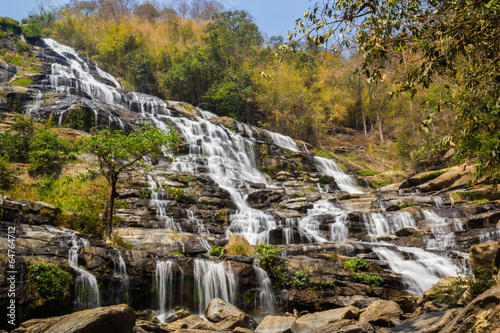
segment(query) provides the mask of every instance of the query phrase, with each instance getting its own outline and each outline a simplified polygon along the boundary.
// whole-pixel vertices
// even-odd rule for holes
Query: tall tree
[[[454,97],[453,106],[459,120],[455,138],[448,137],[443,142],[457,141],[461,157],[479,157],[481,173],[498,174],[500,171],[500,59],[498,52],[500,45],[500,0],[464,0],[444,1],[422,0],[386,1],[330,0],[315,4],[297,23],[297,36],[304,35],[322,45],[327,39],[334,39],[337,43],[329,43],[338,52],[343,47],[348,47],[355,43],[364,57],[363,67],[371,81],[383,78],[387,62],[402,64],[407,68],[404,78],[399,84],[399,91],[410,91],[415,94],[419,85],[426,88],[442,75],[451,79],[454,86],[452,90]]]
[[[165,151],[171,149],[181,141],[180,137],[176,135],[174,130],[166,132],[156,127],[147,126],[141,128],[137,131],[126,135],[118,131],[111,132],[109,129],[105,129],[100,132],[85,139],[84,143],[84,150],[94,154],[98,157],[100,171],[105,177],[109,186],[105,209],[102,220],[104,228],[104,232],[103,236],[107,241],[111,238],[113,222],[113,216],[115,200],[117,196],[116,188],[119,180],[119,175],[136,167],[146,155],[155,158],[162,157]]]

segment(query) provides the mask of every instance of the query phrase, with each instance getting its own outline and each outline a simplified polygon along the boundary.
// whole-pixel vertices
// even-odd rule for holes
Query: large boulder
[[[442,333],[464,333],[468,332],[483,333],[500,333],[500,286],[495,286],[477,297],[463,309],[459,313],[453,320],[440,331]]]
[[[359,313],[359,308],[352,306],[347,306],[349,307],[342,308],[319,312],[314,313],[305,315],[297,319],[297,324],[298,332],[303,333],[309,332],[313,330],[336,321],[344,319],[353,319],[357,318]]]
[[[374,302],[361,314],[360,319],[360,323],[368,323],[372,325],[387,327],[393,327],[397,323],[398,323],[403,314],[403,312],[397,303],[390,301],[383,300],[379,300]]]
[[[215,298],[210,301],[205,313],[205,317],[212,322],[216,323],[218,327],[225,330],[229,329],[233,329],[237,327],[241,327],[245,328],[254,329],[257,325],[255,321],[249,316],[244,312],[239,309],[235,306],[219,298]]]
[[[262,333],[294,333],[298,332],[296,322],[296,317],[270,316],[266,316],[258,326],[255,330],[255,332]]]
[[[471,266],[474,272],[478,272],[486,270],[491,270],[494,266],[500,264],[495,262],[497,257],[500,258],[500,242],[496,241],[492,241],[476,245],[471,247],[469,252]]]
[[[459,166],[452,168],[447,172],[434,179],[433,179],[416,187],[424,192],[435,191],[458,186],[462,186],[474,180],[475,178],[474,174],[475,170],[475,166],[468,166],[464,168],[463,166]]]
[[[246,256],[251,255],[255,255],[256,253],[255,249],[252,246],[243,236],[239,235],[232,234],[229,240],[224,249],[224,253],[228,255],[240,255]]]
[[[27,321],[21,324],[19,328],[15,329],[13,333],[40,333],[44,332],[55,333],[120,333],[132,333],[136,318],[136,312],[131,308],[125,304],[107,307],[103,307],[76,312],[65,316],[49,318],[41,320],[37,319]]]

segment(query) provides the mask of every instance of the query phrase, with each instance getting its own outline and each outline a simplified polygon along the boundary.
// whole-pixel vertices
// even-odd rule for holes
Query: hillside
[[[42,39],[37,47],[23,42],[21,35],[13,33],[1,37],[4,52],[1,66],[2,167],[3,195],[0,199],[2,246],[0,297],[3,305],[15,300],[16,332],[73,331],[83,328],[97,332],[113,328],[123,332],[250,331],[310,332],[317,331],[403,331],[466,332],[473,328],[487,333],[498,326],[499,286],[494,286],[498,268],[500,203],[493,187],[474,178],[475,165],[465,165],[417,174],[403,181],[402,172],[382,178],[373,173],[390,171],[395,162],[368,145],[355,131],[338,127],[335,139],[321,141],[338,163],[315,153],[311,144],[198,108],[194,105],[123,89],[122,83],[74,50],[51,39]],[[72,144],[79,138],[97,137],[106,126],[127,133],[137,133],[145,123],[167,130],[170,125],[184,140],[160,158],[146,158],[136,168],[119,176],[112,242],[103,241],[101,219],[109,190],[96,153],[84,153]],[[15,275],[15,297],[9,295],[10,283],[6,276]],[[377,188],[362,187],[366,180]],[[10,322],[1,322],[6,329],[12,329]]]

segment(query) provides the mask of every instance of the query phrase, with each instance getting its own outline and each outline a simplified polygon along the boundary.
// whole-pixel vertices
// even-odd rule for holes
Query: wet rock
[[[396,231],[395,234],[395,235],[399,237],[403,237],[415,235],[418,231],[417,229],[411,227],[407,227]]]
[[[255,332],[262,333],[298,333],[296,322],[296,317],[270,316],[265,317],[255,330]]]
[[[368,323],[372,325],[380,326],[385,327],[390,327],[394,326],[394,320],[398,320],[402,317],[403,313],[401,309],[397,303],[390,301],[378,300],[373,303],[361,314],[360,319],[360,323]]]
[[[210,301],[205,313],[205,317],[209,320],[217,324],[218,327],[225,330],[229,329],[233,329],[237,327],[242,327],[246,328],[253,329],[257,326],[256,322],[249,316],[235,306],[219,298],[215,298]]]
[[[175,312],[164,319],[164,323],[167,324],[171,323],[176,321],[187,317],[191,315],[192,314],[188,311],[183,309],[180,310]]]
[[[21,324],[20,327],[11,332],[18,333],[36,333],[40,332],[63,333],[79,332],[108,333],[131,333],[135,324],[136,316],[135,311],[130,307],[126,305],[118,305],[116,306],[104,307],[76,312],[65,316],[49,318],[41,320],[35,319],[27,321]]]
[[[247,201],[252,207],[261,209],[268,207],[273,203],[278,202],[282,199],[285,194],[284,190],[262,189],[264,190],[259,190],[249,194],[247,200]]]
[[[319,312],[314,313],[305,315],[298,318],[296,324],[297,324],[298,332],[303,333],[309,332],[313,330],[328,324],[332,322],[338,321],[344,319],[357,319],[359,312],[359,308],[352,306],[342,308]]]

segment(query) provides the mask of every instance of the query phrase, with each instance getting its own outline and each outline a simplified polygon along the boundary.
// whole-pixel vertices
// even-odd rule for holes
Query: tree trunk
[[[103,215],[102,221],[104,230],[103,238],[106,240],[111,240],[113,221],[114,203],[116,196],[117,175],[111,174],[108,179],[109,183],[109,190],[105,209]]]
[[[365,114],[363,105],[362,94],[362,89],[361,80],[359,80],[359,88],[358,90],[359,92],[360,108],[362,116],[362,120],[364,129],[364,133],[366,137],[367,135],[367,130]]]

